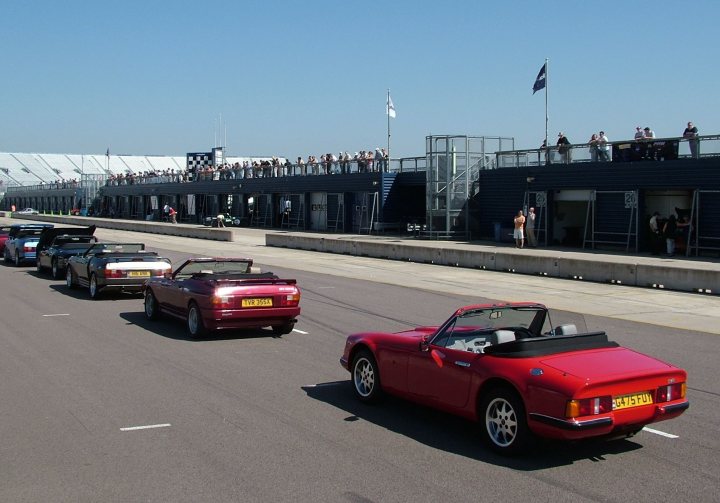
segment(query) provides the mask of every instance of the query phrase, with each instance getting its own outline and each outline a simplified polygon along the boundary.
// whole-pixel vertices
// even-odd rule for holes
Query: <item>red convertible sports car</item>
[[[470,306],[459,309],[440,327],[421,327],[398,333],[360,333],[348,336],[340,364],[350,372],[355,394],[362,401],[371,402],[384,392],[478,421],[486,444],[497,452],[511,454],[522,452],[535,436],[571,440],[593,437],[633,436],[647,424],[679,416],[689,405],[686,395],[686,372],[672,365],[611,342],[604,332],[578,333],[578,325],[568,324],[553,328],[547,308],[534,302]]]
[[[252,267],[253,259],[241,258],[190,258],[170,276],[148,280],[145,286],[145,314],[148,319],[153,320],[163,313],[185,320],[190,336],[196,338],[211,330],[271,327],[277,335],[291,333],[300,312],[299,302],[301,294],[295,279],[281,279],[271,273],[261,273]]]

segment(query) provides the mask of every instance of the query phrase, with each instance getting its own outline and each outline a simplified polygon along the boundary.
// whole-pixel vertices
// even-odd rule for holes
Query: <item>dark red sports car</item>
[[[277,335],[291,333],[300,312],[299,302],[301,295],[295,279],[281,279],[269,272],[261,273],[252,267],[253,261],[247,258],[191,258],[178,268],[172,276],[150,279],[145,286],[145,313],[148,319],[156,319],[161,312],[185,320],[190,337],[200,337],[210,330],[256,328],[270,326]]]
[[[348,337],[340,364],[350,372],[355,393],[360,400],[371,402],[383,391],[480,422],[486,445],[498,452],[511,454],[523,451],[534,436],[572,440],[590,437],[632,436],[647,424],[676,417],[688,408],[685,370],[611,342],[604,332],[578,333],[578,325],[569,324],[553,327],[546,306],[532,303],[493,304],[462,307],[439,327],[421,327],[398,333],[360,332]]]

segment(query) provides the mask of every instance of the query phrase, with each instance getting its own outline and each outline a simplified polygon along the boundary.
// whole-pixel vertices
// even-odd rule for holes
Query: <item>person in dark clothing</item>
[[[565,135],[561,131],[558,135],[558,139],[556,144],[561,158],[561,162],[567,164],[571,163],[571,144]]]
[[[673,213],[668,219],[663,228],[663,235],[666,241],[667,253],[668,256],[673,256],[675,251],[675,240],[677,233],[677,219]]]

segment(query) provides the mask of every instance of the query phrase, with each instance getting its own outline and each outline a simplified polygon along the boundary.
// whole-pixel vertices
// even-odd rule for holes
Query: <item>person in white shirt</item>
[[[528,214],[526,220],[525,228],[527,241],[528,246],[533,247],[537,247],[537,242],[535,234],[535,226],[536,216],[534,207],[529,207]]]
[[[603,131],[599,131],[599,136],[597,140],[598,147],[599,161],[610,161],[610,148],[609,141],[607,137]]]

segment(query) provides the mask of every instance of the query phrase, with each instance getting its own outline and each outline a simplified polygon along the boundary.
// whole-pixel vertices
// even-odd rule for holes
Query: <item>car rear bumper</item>
[[[683,401],[621,410],[598,418],[579,420],[553,417],[541,414],[533,413],[528,414],[530,421],[530,426],[533,431],[542,436],[559,439],[574,440],[591,437],[610,436],[624,432],[635,431],[648,424],[671,419],[680,415],[689,407],[689,401]]]
[[[105,290],[117,290],[137,292],[143,291],[144,284],[147,278],[133,279],[116,279],[98,278],[98,286]]]
[[[300,307],[288,307],[286,308],[252,309],[212,310],[205,310],[203,313],[203,320],[205,327],[211,330],[232,329],[255,328],[270,326],[276,326],[291,322],[296,322],[296,318],[300,313]]]

